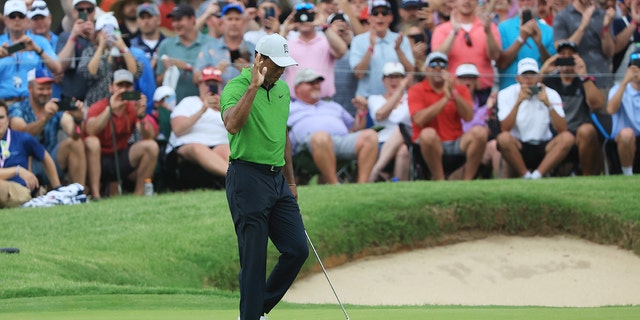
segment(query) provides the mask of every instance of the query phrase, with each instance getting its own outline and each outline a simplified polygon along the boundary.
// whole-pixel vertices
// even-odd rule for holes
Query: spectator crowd
[[[303,166],[312,167],[320,183],[335,184],[343,181],[341,173],[348,172],[354,183],[407,180],[422,176],[433,180],[518,177],[531,180],[551,176],[600,175],[605,167],[617,168],[611,172],[631,175],[640,169],[637,148],[640,125],[640,0],[319,0],[309,3],[299,0],[61,0],[60,26],[53,27],[54,13],[44,0],[5,0],[0,21],[0,134],[0,207],[37,194],[40,185],[53,189],[72,183],[83,185],[93,200],[121,193],[121,187],[141,196],[149,179],[169,189],[185,177],[208,180],[224,179],[229,163],[229,137],[222,121],[219,99],[227,83],[253,64],[257,41],[276,32],[287,39],[287,50],[299,65],[287,68],[282,77],[288,85],[291,97],[288,125],[296,171]]]

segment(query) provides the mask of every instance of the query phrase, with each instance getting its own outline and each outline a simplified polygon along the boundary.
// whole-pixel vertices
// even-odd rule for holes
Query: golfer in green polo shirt
[[[237,236],[241,268],[239,277],[240,291],[240,320],[267,319],[264,315],[274,308],[292,284],[308,255],[305,232],[299,208],[291,158],[291,147],[287,132],[287,121],[289,113],[290,94],[288,85],[280,78],[286,67],[298,64],[289,55],[287,41],[277,33],[261,38],[256,45],[256,54],[253,67],[245,69],[225,86],[221,98],[222,119],[229,134],[230,150],[230,163],[226,178],[226,193]],[[269,237],[281,254],[277,264],[267,278],[266,269],[267,244]]]

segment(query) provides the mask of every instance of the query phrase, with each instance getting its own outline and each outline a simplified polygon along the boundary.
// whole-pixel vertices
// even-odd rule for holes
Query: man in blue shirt
[[[57,73],[61,72],[61,66],[55,53],[46,38],[36,35],[26,35],[29,22],[26,16],[27,12],[26,4],[22,1],[6,1],[4,8],[4,21],[7,32],[0,36],[0,74],[4,75],[0,80],[0,98],[8,102],[13,102],[22,100],[28,96],[27,84],[27,72],[43,64],[53,73]],[[17,48],[14,53],[12,45],[23,46],[18,43],[23,43],[24,48]]]
[[[12,128],[16,130],[29,133],[41,143],[49,153],[53,159],[60,175],[68,170],[71,181],[85,185],[86,176],[86,159],[83,141],[80,138],[80,128],[84,115],[82,104],[76,101],[72,102],[67,100],[61,101],[51,100],[53,79],[49,71],[43,68],[37,68],[30,71],[28,77],[28,84],[29,98],[12,104],[9,109],[10,123]],[[43,173],[40,164],[34,161],[33,170],[36,175]],[[64,132],[67,137],[58,141],[58,131]]]

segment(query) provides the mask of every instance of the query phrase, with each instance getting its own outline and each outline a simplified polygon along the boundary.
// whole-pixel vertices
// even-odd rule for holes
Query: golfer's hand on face
[[[266,73],[267,73],[267,68],[265,65],[265,59],[263,59],[261,54],[259,53],[258,53],[255,58],[254,63],[252,70],[251,86],[252,85],[256,87],[260,87],[264,82]]]

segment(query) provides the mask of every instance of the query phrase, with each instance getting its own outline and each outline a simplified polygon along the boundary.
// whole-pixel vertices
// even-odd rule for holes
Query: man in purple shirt
[[[321,84],[325,78],[311,69],[303,69],[296,74],[294,85],[297,99],[291,103],[289,117],[287,125],[291,128],[290,133],[290,138],[294,155],[307,149],[311,154],[314,162],[320,172],[324,182],[331,184],[338,184],[336,159],[358,159],[358,175],[357,182],[362,183],[367,182],[378,155],[378,140],[377,133],[370,129],[364,129],[366,122],[366,105],[358,107],[355,118],[336,102],[321,100]]]

